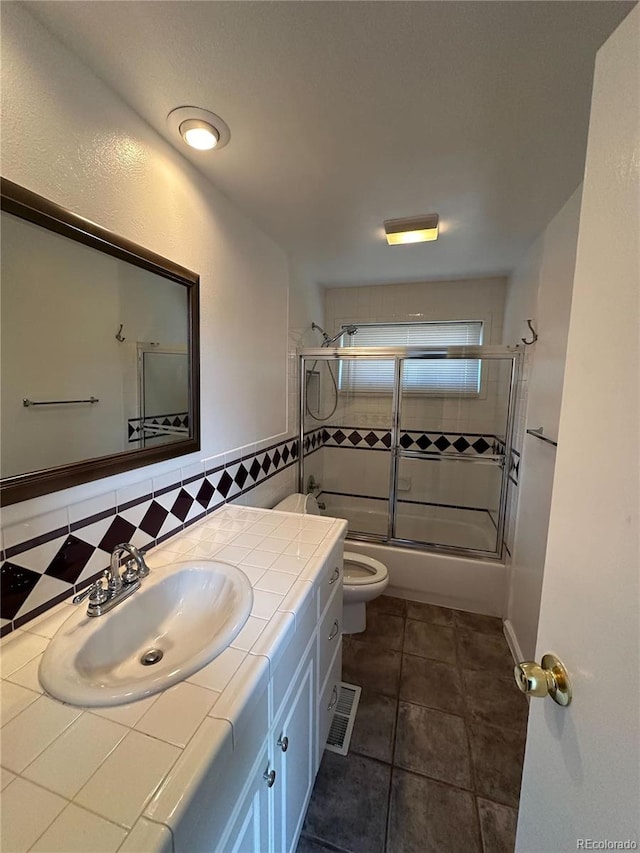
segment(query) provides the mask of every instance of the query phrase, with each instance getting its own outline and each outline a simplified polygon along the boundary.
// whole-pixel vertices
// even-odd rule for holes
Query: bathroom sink
[[[105,615],[91,618],[86,615],[86,606],[78,606],[78,611],[66,620],[51,641],[40,664],[39,678],[46,691],[63,702],[84,706],[107,706],[124,704],[158,692],[186,678],[207,664],[228,647],[246,622],[253,604],[252,587],[246,575],[236,567],[219,561],[195,560],[171,564],[154,570],[143,580],[141,588]]]

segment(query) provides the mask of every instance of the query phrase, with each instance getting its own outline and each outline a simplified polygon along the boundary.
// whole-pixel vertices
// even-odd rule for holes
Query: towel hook
[[[533,327],[531,318],[526,320],[527,324],[533,336],[531,341],[529,341],[524,338],[521,338],[522,342],[527,346],[534,344],[538,339],[538,335]]]
[[[119,329],[115,336],[116,340],[120,342],[124,342],[126,339],[123,335],[122,337],[123,324],[121,323],[119,327]]]

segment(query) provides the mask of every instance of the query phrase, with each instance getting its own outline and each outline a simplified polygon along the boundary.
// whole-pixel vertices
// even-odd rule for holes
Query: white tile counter
[[[0,648],[2,679],[1,710],[2,820],[1,850],[5,853],[33,850],[51,852],[172,850],[171,831],[163,824],[167,815],[181,807],[177,792],[197,783],[193,755],[209,762],[226,752],[232,755],[250,697],[266,684],[286,638],[295,628],[295,621],[309,595],[313,595],[325,556],[347,534],[345,521],[227,505],[147,554],[149,568],[192,558],[216,558],[236,565],[246,573],[253,587],[254,603],[248,621],[229,647],[218,658],[186,680],[150,698],[117,707],[83,709],[63,704],[45,694],[36,677],[41,657],[52,637],[74,607],[66,602],[6,637]]]

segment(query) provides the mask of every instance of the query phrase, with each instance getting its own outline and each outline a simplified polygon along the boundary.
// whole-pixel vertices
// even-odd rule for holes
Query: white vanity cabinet
[[[248,775],[245,762],[235,763],[232,754],[224,769],[224,788],[238,792],[235,806],[225,828],[210,845],[200,848],[218,853],[295,853],[303,823],[337,700],[341,675],[342,567],[342,543],[338,544],[326,560],[310,594],[301,604],[293,619],[290,613],[281,615],[280,628],[292,635],[284,648],[280,649],[277,661],[271,672],[268,690],[271,712],[268,736],[261,744]],[[192,853],[177,844],[175,853]]]

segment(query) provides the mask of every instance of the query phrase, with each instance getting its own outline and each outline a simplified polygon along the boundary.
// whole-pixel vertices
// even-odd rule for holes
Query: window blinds
[[[346,345],[357,347],[392,347],[421,346],[438,347],[479,345],[482,341],[482,322],[478,321],[368,324],[358,327],[358,333],[347,338]],[[406,393],[431,394],[438,396],[461,395],[478,395],[480,386],[480,359],[411,359],[404,362],[403,369],[402,390]],[[342,360],[340,372],[340,390],[358,393],[391,393],[394,382],[394,363],[392,359],[380,360],[368,359]]]

